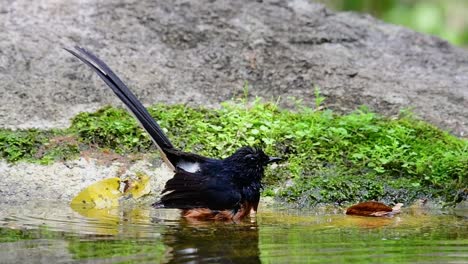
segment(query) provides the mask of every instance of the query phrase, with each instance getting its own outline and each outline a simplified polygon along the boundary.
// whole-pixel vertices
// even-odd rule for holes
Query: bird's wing
[[[240,207],[241,196],[240,192],[231,184],[227,181],[219,178],[204,176],[197,173],[192,173],[182,170],[178,170],[172,179],[168,180],[163,191],[162,199],[154,205],[158,207],[186,209],[197,208],[208,208],[213,210],[234,209]]]
[[[155,120],[151,116],[143,105],[129,89],[111,69],[100,59],[90,52],[80,47],[75,47],[77,52],[64,48],[69,52],[75,56],[95,71],[99,76],[112,90],[118,97],[124,103],[137,119],[145,130],[149,133],[153,141],[157,146],[160,151],[164,161],[167,163],[170,168],[175,169],[176,165],[173,160],[167,157],[166,152],[168,150],[174,149],[172,144]]]

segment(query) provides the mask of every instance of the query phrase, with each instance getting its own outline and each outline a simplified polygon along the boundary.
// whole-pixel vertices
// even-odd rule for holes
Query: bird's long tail
[[[122,101],[125,104],[138,120],[142,126],[149,134],[154,142],[158,147],[164,159],[170,167],[174,168],[174,164],[169,161],[166,156],[166,151],[174,148],[172,144],[155,120],[150,115],[146,109],[142,104],[130,90],[110,68],[101,60],[93,54],[85,49],[80,47],[75,47],[76,51],[64,48],[94,70],[99,76],[112,90]]]

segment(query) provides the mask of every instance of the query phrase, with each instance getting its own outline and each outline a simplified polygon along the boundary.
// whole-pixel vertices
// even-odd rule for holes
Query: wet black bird
[[[176,174],[166,183],[162,197],[154,206],[160,208],[182,208],[184,217],[199,219],[239,220],[248,215],[251,210],[257,211],[262,186],[261,182],[266,165],[280,160],[280,158],[267,156],[261,149],[250,147],[242,147],[229,157],[224,159],[217,159],[201,156],[193,153],[183,152],[175,148],[157,123],[150,115],[146,109],[130,90],[104,62],[90,52],[80,47],[75,47],[76,51],[65,49],[94,70],[99,76],[123,102],[130,110],[149,134],[159,150],[164,161]]]

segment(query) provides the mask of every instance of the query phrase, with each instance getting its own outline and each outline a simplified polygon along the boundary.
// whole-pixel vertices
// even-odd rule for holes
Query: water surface
[[[440,211],[407,208],[398,216],[391,218],[370,218],[344,215],[340,212],[328,214],[318,213],[312,210],[288,210],[261,208],[257,217],[237,223],[190,222],[180,218],[176,210],[158,210],[147,207],[99,210],[73,211],[67,203],[37,202],[18,205],[3,205],[0,214],[0,263],[277,263],[468,263],[468,210]]]

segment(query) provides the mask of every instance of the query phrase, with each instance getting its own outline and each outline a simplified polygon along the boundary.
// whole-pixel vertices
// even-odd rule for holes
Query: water
[[[348,263],[468,263],[468,209],[453,212],[405,208],[401,214],[393,218],[369,218],[336,214],[317,213],[313,211],[301,211],[261,208],[256,218],[237,223],[190,222],[179,218],[177,210],[157,210],[147,207],[106,210],[96,210],[75,212],[66,203],[36,202],[14,206],[5,204],[0,212],[0,263]]]

